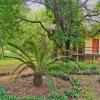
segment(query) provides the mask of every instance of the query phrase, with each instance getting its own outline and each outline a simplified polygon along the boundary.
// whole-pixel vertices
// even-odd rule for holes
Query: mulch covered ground
[[[73,76],[77,79],[78,79],[81,81],[81,85],[83,89],[83,96],[85,97],[89,97],[89,95],[92,99],[93,100],[100,100],[100,75],[77,75]],[[88,100],[86,99],[81,99],[84,100]],[[81,100],[80,98],[79,100]],[[89,100],[90,100],[90,99],[89,98]]]
[[[42,86],[38,88],[34,86],[32,80],[33,82],[33,77],[21,78],[20,78],[15,82],[13,82],[9,81],[9,76],[3,76],[5,77],[0,77],[0,83],[4,85],[8,93],[9,94],[22,97],[25,96],[48,96],[49,94],[49,90],[47,85],[47,81],[46,80],[44,76],[43,79],[44,80]],[[75,78],[80,80],[81,82],[81,86],[83,89],[83,97],[88,97],[89,95],[92,96],[93,100],[100,100],[100,83],[97,81],[100,80],[100,75],[75,75],[72,77],[76,77]],[[65,89],[67,89],[71,88],[71,84],[67,81],[67,82],[59,78],[54,78],[55,84],[56,82],[57,91],[62,93]],[[76,99],[79,100],[84,100],[82,99]],[[83,99],[86,100],[88,99]]]
[[[23,97],[24,96],[49,96],[49,92],[48,85],[46,84],[48,84],[46,79],[45,78],[44,76],[43,79],[43,83],[41,87],[39,87],[39,88],[34,86],[33,81],[33,77],[29,77],[27,78],[20,78],[15,81],[16,82],[4,81],[4,79],[1,83],[3,84],[7,91],[7,93],[11,95]],[[65,90],[71,88],[71,84],[67,81],[65,81],[57,77],[55,78],[54,79],[54,80],[56,84],[57,91],[61,93]]]

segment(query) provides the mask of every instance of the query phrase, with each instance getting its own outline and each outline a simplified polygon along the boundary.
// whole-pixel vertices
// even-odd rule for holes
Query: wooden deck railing
[[[100,47],[98,48],[88,47],[84,47],[86,48],[75,48],[73,51],[78,54],[82,53],[85,54],[100,54]]]

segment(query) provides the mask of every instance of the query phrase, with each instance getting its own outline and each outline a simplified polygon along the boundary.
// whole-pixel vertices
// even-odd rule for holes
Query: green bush
[[[99,64],[100,63],[94,62],[90,62],[92,63],[86,62],[76,62],[70,61],[66,62],[60,61],[61,62],[57,62],[53,64],[51,64],[48,68],[48,70],[58,71],[62,71],[67,74],[72,74],[86,71],[89,72],[90,72],[97,69]]]
[[[6,91],[2,85],[0,85],[0,100],[19,100],[17,97],[8,95],[6,92]]]
[[[1,84],[0,86],[0,96],[5,95],[7,94],[3,86]]]
[[[81,89],[79,87],[75,87],[71,89],[64,92],[66,95],[67,96],[71,98],[72,96],[72,98],[76,98],[80,96]]]
[[[27,97],[22,99],[20,100],[47,100],[46,97]]]
[[[16,97],[7,95],[6,95],[2,95],[1,97],[0,95],[0,100],[21,100]]]
[[[73,70],[74,66],[73,68],[69,62],[57,61],[59,62],[55,62],[55,63],[50,65],[49,67],[48,65],[48,70],[57,71],[63,71],[65,73],[69,73]]]
[[[98,63],[96,62],[89,62],[91,63],[87,62],[79,62],[75,63],[77,64],[80,70],[92,70],[96,69]]]
[[[48,100],[68,100],[68,99],[67,95],[63,94],[65,93],[61,94],[56,93],[48,97]]]

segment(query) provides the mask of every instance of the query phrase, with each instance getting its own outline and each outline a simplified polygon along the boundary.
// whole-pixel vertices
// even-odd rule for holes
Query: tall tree
[[[45,0],[45,2],[43,2],[35,0],[34,2],[39,2],[37,3],[44,4],[47,8],[47,10],[48,8],[50,12],[51,10],[53,14],[55,19],[55,23],[59,29],[59,32],[56,33],[58,34],[56,39],[58,38],[60,43],[59,46],[61,48],[63,48],[62,45],[65,44],[65,50],[69,50],[70,48],[70,44],[73,36],[74,37],[75,35],[75,39],[80,33],[86,33],[83,31],[87,31],[84,28],[84,26],[86,26],[85,28],[87,27],[86,23],[87,23],[92,26],[92,24],[96,23],[100,23],[100,14],[99,3],[95,3],[93,8],[93,6],[88,6],[88,4],[89,0],[84,0],[84,2],[81,1],[83,0]],[[54,30],[53,33],[55,33]],[[64,43],[61,42],[64,41]],[[96,7],[97,5],[97,9]],[[59,39],[58,37],[59,35]],[[52,34],[51,35],[52,37]],[[67,55],[67,52],[66,53]]]
[[[19,31],[20,24],[19,23],[25,22],[33,24],[39,24],[44,31],[46,32],[49,39],[52,39],[58,48],[63,48],[61,49],[65,50],[65,51],[70,49],[70,45],[72,40],[82,36],[85,30],[84,28],[85,24],[84,24],[87,20],[89,23],[93,22],[97,23],[100,21],[98,20],[93,19],[94,16],[98,16],[100,15],[99,11],[100,12],[99,6],[98,5],[96,9],[91,9],[91,7],[89,8],[87,4],[89,0],[84,0],[86,1],[82,2],[79,0],[25,0],[25,1],[21,0],[14,0],[16,1],[11,0],[5,1],[7,0],[3,0],[0,4],[0,28],[1,32],[6,33],[4,34],[11,33],[15,33]],[[48,27],[44,24],[44,20],[35,19],[37,20],[35,20],[26,16],[27,15],[21,14],[23,13],[21,9],[21,8],[23,5],[23,3],[26,7],[26,1],[28,1],[35,3],[37,3],[45,5],[48,13],[50,14],[48,15],[54,16],[49,18],[51,21],[52,19],[52,25],[51,29],[50,26]],[[61,52],[65,55],[68,55],[68,52]],[[17,29],[18,31],[16,31]],[[11,36],[13,36],[12,34]],[[28,13],[29,15],[29,12]]]
[[[4,53],[4,47],[7,42],[12,38],[15,38],[15,36],[19,31],[19,26],[20,28],[19,22],[22,20],[19,19],[20,13],[21,10],[20,10],[23,4],[22,0],[1,0],[0,3],[0,41],[1,39],[0,43],[0,47],[1,55],[5,54]]]

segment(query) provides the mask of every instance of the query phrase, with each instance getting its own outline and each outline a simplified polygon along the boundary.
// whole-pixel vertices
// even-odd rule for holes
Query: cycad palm
[[[42,81],[42,76],[46,67],[54,61],[55,60],[51,60],[51,56],[50,52],[46,49],[44,50],[37,44],[33,42],[29,42],[27,43],[30,48],[31,48],[31,52],[27,53],[28,52],[18,46],[15,45],[11,43],[8,44],[16,49],[17,50],[10,50],[10,51],[15,53],[16,54],[18,55],[10,58],[14,58],[19,60],[23,63],[16,67],[16,68],[13,73],[14,76],[14,74],[18,69],[22,67],[22,68],[19,72],[17,76],[18,77],[20,73],[28,67],[32,69],[34,72],[34,79],[33,81],[35,86],[39,86],[41,85],[43,80]],[[26,65],[23,67],[21,66]]]

